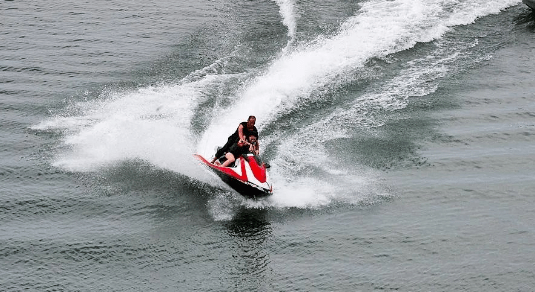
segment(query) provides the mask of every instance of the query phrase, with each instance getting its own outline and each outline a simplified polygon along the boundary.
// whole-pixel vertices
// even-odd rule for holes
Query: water
[[[0,203],[0,291],[362,291],[385,290],[418,291],[531,291],[534,286],[535,211],[534,198],[534,83],[535,17],[520,1],[461,1],[409,0],[356,2],[275,0],[262,2],[164,1],[149,3],[135,1],[72,1],[56,3],[5,1],[0,5],[1,40],[0,83],[1,130]],[[209,156],[248,115],[256,114],[263,158],[270,162],[275,195],[265,200],[246,200],[203,170],[190,156],[196,152]]]

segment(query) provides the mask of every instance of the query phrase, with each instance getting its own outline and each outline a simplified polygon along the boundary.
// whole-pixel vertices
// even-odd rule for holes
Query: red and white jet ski
[[[264,163],[260,164],[256,157],[252,154],[248,153],[249,154],[244,154],[237,159],[231,167],[224,167],[217,165],[211,163],[199,154],[194,154],[195,159],[196,158],[222,179],[228,185],[242,195],[249,198],[256,198],[268,196],[272,194],[272,185],[269,181],[267,170],[268,166]]]

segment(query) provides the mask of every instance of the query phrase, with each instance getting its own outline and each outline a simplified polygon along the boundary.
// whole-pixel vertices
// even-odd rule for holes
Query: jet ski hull
[[[206,166],[224,182],[241,195],[248,198],[259,198],[268,196],[272,194],[272,186],[268,181],[265,165],[258,165],[254,159],[255,158],[249,158],[239,157],[234,167],[222,167],[211,163],[200,155],[194,153],[194,157],[198,159],[202,164]]]

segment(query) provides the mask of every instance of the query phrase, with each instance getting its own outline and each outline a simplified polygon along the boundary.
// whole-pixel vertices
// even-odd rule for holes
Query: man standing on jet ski
[[[248,137],[251,135],[258,137],[258,132],[255,126],[256,118],[255,116],[249,116],[247,122],[240,123],[236,131],[230,136],[229,136],[228,140],[225,145],[216,152],[215,156],[211,162],[213,164],[218,158],[222,156],[229,151],[230,147],[238,142],[242,144],[246,143]]]

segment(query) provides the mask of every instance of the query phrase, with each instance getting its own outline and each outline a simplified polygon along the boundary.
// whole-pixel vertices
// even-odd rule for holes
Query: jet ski
[[[260,159],[252,153],[248,153],[240,156],[233,164],[228,167],[224,167],[211,163],[199,154],[194,154],[194,157],[200,161],[203,165],[207,166],[214,173],[220,177],[223,181],[240,194],[245,197],[254,199],[268,196],[272,194],[272,185],[269,181],[267,170],[270,166],[260,162]]]

